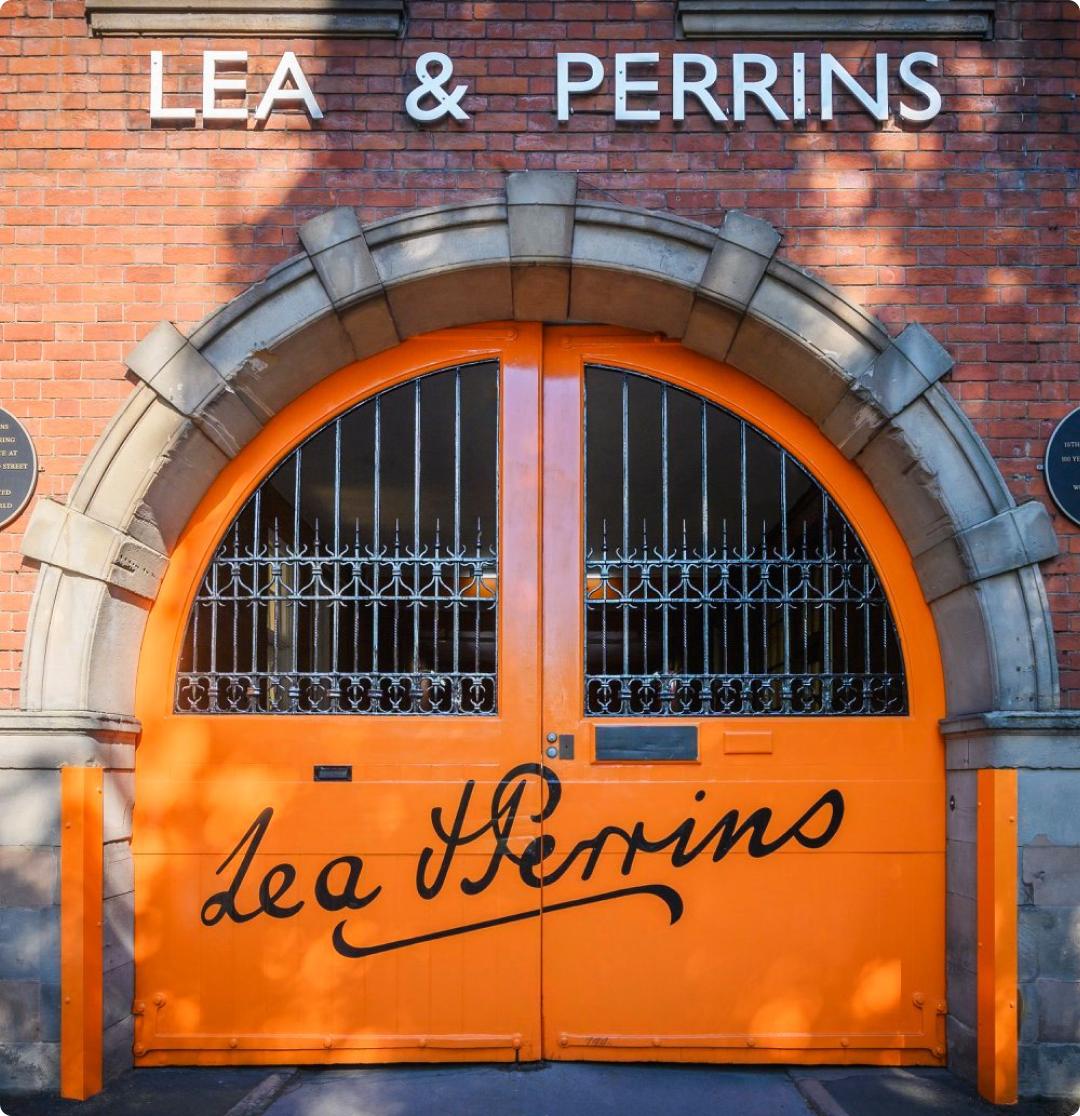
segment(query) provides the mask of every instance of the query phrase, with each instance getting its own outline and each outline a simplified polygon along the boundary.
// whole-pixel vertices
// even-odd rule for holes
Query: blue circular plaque
[[[1045,460],[1045,478],[1051,497],[1062,513],[1075,523],[1080,524],[1080,408],[1063,418],[1053,432],[1048,443]]]
[[[38,474],[38,463],[35,449],[28,433],[20,421],[4,409],[0,409],[0,527],[6,526],[22,512],[34,491]]]

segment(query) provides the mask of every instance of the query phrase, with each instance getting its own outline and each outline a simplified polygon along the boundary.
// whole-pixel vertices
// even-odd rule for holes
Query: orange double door
[[[944,771],[937,724],[944,705],[936,637],[902,540],[865,478],[804,418],[756,382],[662,340],[621,331],[500,324],[432,334],[338,373],[279,414],[213,485],[180,541],[149,621],[137,692],[143,730],[136,770],[136,1064],[569,1060],[938,1064],[944,1059]]]

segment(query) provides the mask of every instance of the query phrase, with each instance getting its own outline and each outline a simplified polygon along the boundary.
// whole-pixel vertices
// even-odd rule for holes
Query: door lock
[[[575,739],[573,734],[558,734],[551,732],[546,735],[546,739],[549,746],[545,749],[548,759],[574,759],[575,751],[574,743]]]

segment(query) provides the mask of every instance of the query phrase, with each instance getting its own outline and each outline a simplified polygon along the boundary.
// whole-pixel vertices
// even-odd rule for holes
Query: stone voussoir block
[[[914,564],[927,600],[933,601],[967,584],[984,580],[1050,559],[1059,553],[1058,543],[1048,512],[1039,501],[1030,501],[968,528],[949,539],[943,540],[916,558]]]
[[[882,426],[914,402],[950,371],[954,362],[946,350],[919,323],[912,323],[882,351],[866,370],[853,382],[849,391],[822,425],[822,431],[850,460],[862,451]]]
[[[507,179],[507,215],[511,261],[515,264],[556,261],[568,263],[572,255],[575,211],[577,196],[577,179],[576,175],[557,172],[529,172],[512,174]]]
[[[782,234],[766,221],[732,210],[726,214],[699,284],[698,297],[721,302],[741,310],[749,305],[781,242]]]
[[[43,498],[37,502],[22,543],[22,552],[26,557],[71,573],[103,582],[150,601],[155,599],[168,562],[166,557],[130,536],[83,513]]]
[[[355,211],[348,207],[338,207],[309,220],[299,228],[300,239],[330,300],[338,310],[353,303],[381,295],[383,291],[382,281]]]
[[[150,386],[159,396],[184,415],[192,416],[200,412],[213,397],[226,388],[225,381],[214,367],[184,335],[169,322],[162,322],[128,355],[125,362],[130,371]]]

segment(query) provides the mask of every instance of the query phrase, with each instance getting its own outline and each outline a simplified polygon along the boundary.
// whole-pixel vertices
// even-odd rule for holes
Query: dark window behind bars
[[[189,619],[179,665],[175,708],[184,713],[494,714],[497,708],[498,484],[498,365],[486,362],[431,374],[376,396],[335,419],[290,454],[258,488],[224,536],[200,586]]]
[[[906,684],[896,627],[878,577],[859,539],[823,488],[776,443],[732,414],[693,395],[639,375],[592,366],[586,372],[586,716],[819,715],[893,715],[907,712]]]

